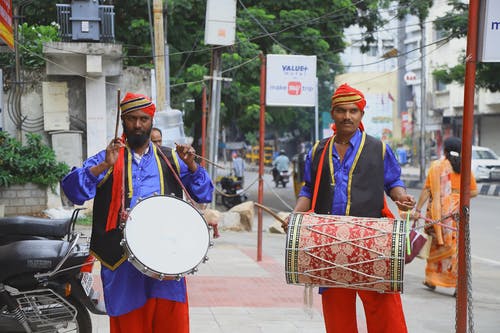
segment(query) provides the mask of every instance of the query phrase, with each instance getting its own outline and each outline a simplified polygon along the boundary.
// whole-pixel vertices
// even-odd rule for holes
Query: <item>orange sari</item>
[[[432,286],[439,286],[443,287],[456,288],[457,278],[457,233],[456,229],[459,223],[451,216],[441,221],[443,226],[434,224],[433,228],[431,248],[426,267],[426,277],[425,282]],[[426,181],[425,186],[430,192],[429,202],[427,206],[427,217],[435,221],[458,211],[460,199],[460,174],[453,172],[450,162],[446,159],[442,159],[432,163]],[[470,186],[471,191],[477,190],[477,185],[474,177],[472,175]]]

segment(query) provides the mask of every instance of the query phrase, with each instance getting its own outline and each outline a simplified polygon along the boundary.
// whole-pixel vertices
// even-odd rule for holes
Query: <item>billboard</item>
[[[500,1],[496,0],[485,0],[481,2],[482,9],[481,15],[479,15],[479,21],[480,31],[478,41],[479,46],[478,57],[481,62],[500,62],[500,45],[498,42],[500,39]]]
[[[275,55],[271,54],[266,57],[267,68],[266,75],[266,106],[315,106],[317,89],[316,78],[316,56],[290,55]]]
[[[393,104],[394,100],[390,94],[391,93],[375,93],[371,94],[365,94],[365,97],[367,104],[365,108],[365,112],[362,120],[366,133],[371,135],[384,141],[390,140],[393,135]]]
[[[12,20],[12,0],[0,0],[0,37],[13,51],[14,49],[13,25]]]

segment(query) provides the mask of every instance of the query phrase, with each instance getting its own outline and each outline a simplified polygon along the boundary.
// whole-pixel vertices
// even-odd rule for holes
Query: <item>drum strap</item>
[[[157,149],[157,151],[172,172],[172,173],[184,192],[186,196],[186,197],[192,205],[195,205],[195,202],[190,195],[185,187],[176,171],[168,159],[162,151],[161,149]],[[172,149],[172,154],[174,153]]]
[[[315,183],[313,196],[310,210],[307,212],[312,213],[313,213],[315,209],[318,194],[319,190],[322,172],[325,154],[328,149],[326,148],[328,147],[330,142],[333,137],[330,137],[326,143],[324,148],[321,154],[317,170],[317,173],[315,179]]]

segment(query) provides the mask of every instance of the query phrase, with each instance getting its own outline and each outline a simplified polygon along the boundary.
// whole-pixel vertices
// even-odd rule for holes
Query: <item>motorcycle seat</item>
[[[27,273],[46,272],[55,267],[61,260],[69,250],[70,243],[62,240],[23,240],[0,246],[0,262],[2,266],[2,270],[0,270],[0,282],[3,282],[7,279],[22,274]]]
[[[0,235],[17,235],[38,236],[58,238],[62,238],[69,233],[71,225],[71,219],[55,219],[41,218],[29,216],[15,216],[9,217],[0,218]]]

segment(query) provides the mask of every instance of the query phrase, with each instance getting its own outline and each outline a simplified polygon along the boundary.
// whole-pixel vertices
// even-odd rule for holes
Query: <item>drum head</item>
[[[154,196],[141,201],[131,210],[124,229],[124,235],[126,242],[126,246],[137,265],[140,270],[148,269],[158,273],[173,275],[188,273],[202,261],[206,255],[209,247],[210,239],[208,226],[200,213],[192,206],[179,198],[168,196]]]

